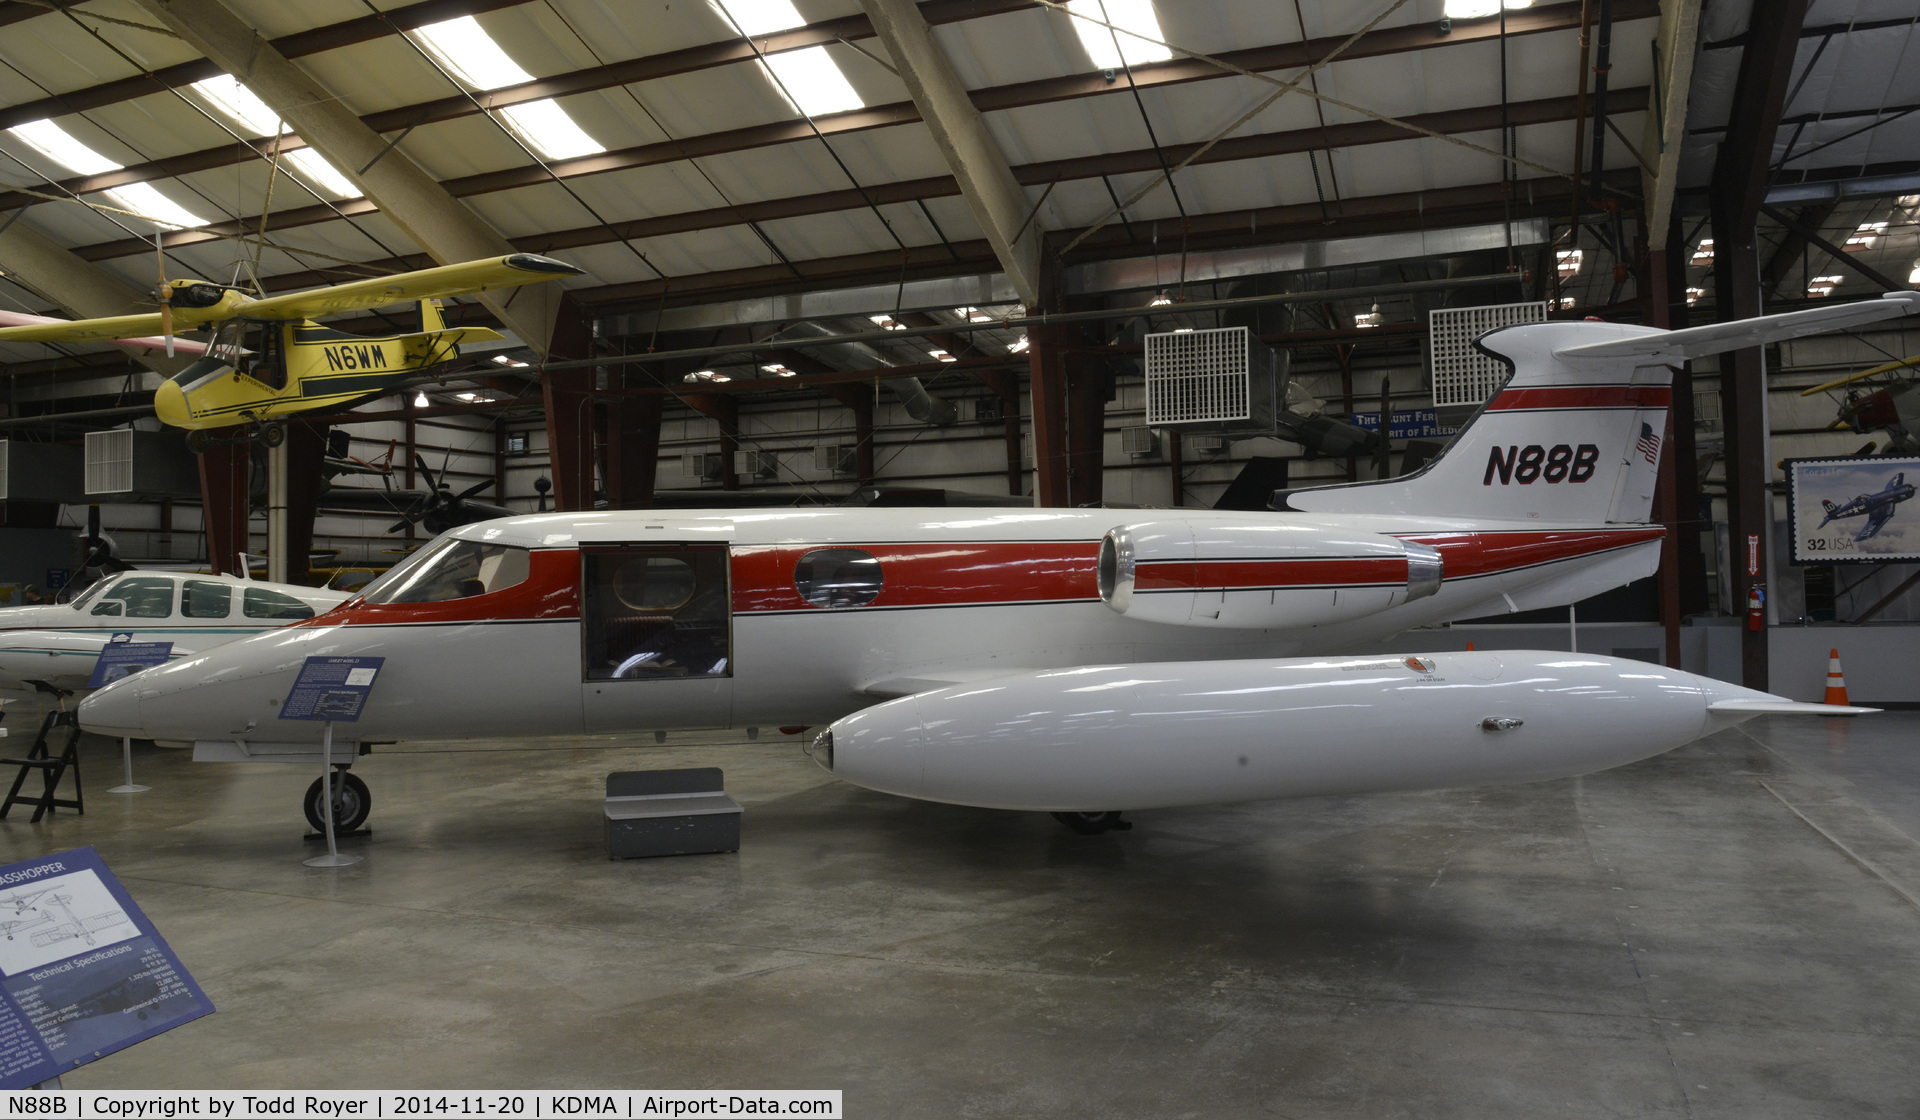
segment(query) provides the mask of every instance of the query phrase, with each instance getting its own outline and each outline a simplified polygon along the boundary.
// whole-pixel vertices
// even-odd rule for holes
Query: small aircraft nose
[[[163,382],[156,391],[154,401],[154,408],[159,419],[165,424],[176,427],[186,427],[191,417],[183,390],[176,380],[169,379]]]
[[[140,696],[131,685],[135,683],[130,678],[110,685],[95,692],[82,701],[78,709],[78,719],[83,729],[96,734],[116,738],[147,738],[142,726]]]

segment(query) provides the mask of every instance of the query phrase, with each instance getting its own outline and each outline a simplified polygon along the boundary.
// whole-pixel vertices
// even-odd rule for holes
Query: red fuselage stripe
[[[1566,386],[1513,389],[1503,390],[1486,405],[1489,412],[1500,411],[1584,409],[1664,408],[1669,405],[1670,393],[1669,387],[1646,385],[1611,385],[1607,386]]]
[[[878,559],[884,583],[871,608],[943,607],[1097,600],[1096,567],[1100,543],[1011,541],[867,545],[744,545],[732,549],[733,611],[740,615],[822,610],[803,599],[795,585],[795,568],[802,557],[823,547],[856,548]],[[577,549],[535,550],[526,582],[496,592],[440,602],[370,605],[354,600],[296,626],[434,624],[578,619],[580,563]],[[1408,575],[1403,557],[1143,562],[1136,572],[1136,589],[1147,591],[1247,587],[1270,588],[1380,585],[1404,582]],[[1593,554],[1660,539],[1664,530],[1656,528],[1404,534],[1403,539],[1436,547],[1444,556],[1446,580],[1490,575]]]

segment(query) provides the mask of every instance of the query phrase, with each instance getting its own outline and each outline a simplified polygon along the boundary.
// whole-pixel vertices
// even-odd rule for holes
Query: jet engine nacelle
[[[929,800],[1001,809],[1096,812],[1309,796],[1452,788],[1573,776],[1644,759],[1761,713],[1856,714],[1866,709],[1796,703],[1727,683],[1639,661],[1565,652],[1501,651],[1374,657],[1155,663],[1060,669],[958,685],[892,700],[835,721],[810,747],[814,758],[838,777],[873,790]]]
[[[1166,624],[1252,629],[1310,627],[1351,620],[1436,593],[1443,579],[1442,555],[1430,547],[1381,534],[1319,526],[1175,517],[1117,526],[1102,539],[1098,565],[1099,594],[1110,608],[1130,618]]]

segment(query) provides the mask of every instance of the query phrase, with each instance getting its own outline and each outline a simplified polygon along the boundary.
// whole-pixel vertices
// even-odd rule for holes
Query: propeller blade
[[[438,491],[440,487],[423,456],[416,450],[412,455],[416,468],[423,477],[428,489],[432,491]]]
[[[454,497],[454,502],[460,502],[472,498],[482,491],[493,487],[494,483],[493,479],[485,479],[471,486]]]
[[[404,517],[401,521],[395,523],[387,528],[386,532],[391,533],[402,532],[415,523],[414,519],[409,517]]]

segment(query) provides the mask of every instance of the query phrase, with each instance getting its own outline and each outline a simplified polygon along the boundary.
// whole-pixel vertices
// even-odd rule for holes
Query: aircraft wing
[[[581,270],[558,260],[531,254],[512,254],[277,296],[247,303],[240,312],[243,317],[256,320],[313,319],[339,313],[425,299],[466,294],[583,274]]]
[[[976,669],[931,670],[919,675],[893,677],[869,683],[859,689],[864,694],[881,700],[890,699],[932,691],[957,685],[978,683],[1032,671],[1028,668],[1013,667]]]
[[[0,328],[0,342],[72,342],[113,341],[159,335],[163,328],[159,312],[82,320],[56,320],[35,324]],[[181,315],[176,313],[176,329],[182,326]]]
[[[1920,291],[1887,292],[1882,298],[1781,314],[1573,346],[1554,351],[1554,356],[1564,361],[1633,359],[1644,365],[1672,364],[1698,357],[1849,327],[1920,312]]]
[[[1895,509],[1894,503],[1888,501],[1869,513],[1865,529],[1854,539],[1864,540],[1877,535],[1894,513]]]

